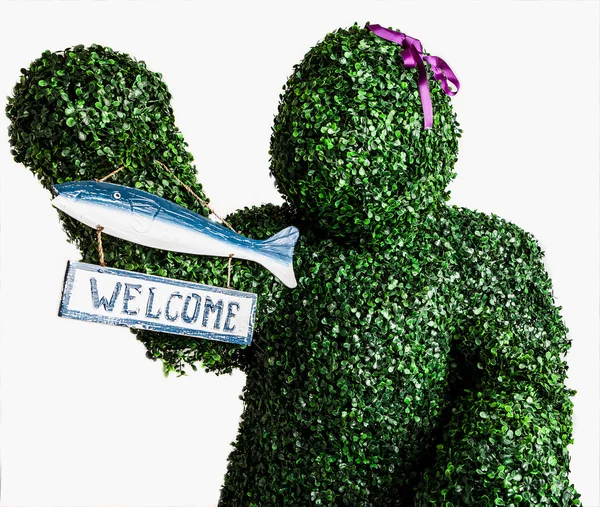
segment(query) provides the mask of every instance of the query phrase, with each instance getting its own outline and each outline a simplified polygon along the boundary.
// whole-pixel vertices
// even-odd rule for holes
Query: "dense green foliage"
[[[242,210],[229,217],[235,228],[251,238],[264,238],[291,224],[301,228],[294,263],[299,286],[291,291],[257,264],[234,261],[233,287],[259,293],[254,344],[246,348],[149,332],[138,333],[152,358],[161,358],[169,371],[199,362],[210,371],[225,372],[237,367],[247,373],[241,429],[231,456],[221,498],[222,506],[329,505],[442,505],[579,505],[578,495],[568,480],[572,403],[564,382],[569,341],[542,262],[542,252],[532,236],[504,219],[445,204],[459,131],[447,98],[431,79],[435,124],[425,132],[414,69],[404,69],[396,47],[359,27],[330,34],[304,57],[285,87],[272,138],[272,172],[289,203]],[[142,64],[103,48],[94,47],[66,53],[46,53],[26,71],[6,109],[12,122],[11,141],[16,159],[28,165],[46,183],[100,177],[122,163],[129,168],[115,176],[118,183],[140,186],[194,209],[197,204],[153,160],[158,158],[174,168],[181,179],[192,183],[195,172],[173,120],[165,85]],[[226,284],[226,260],[167,253],[108,238],[104,243],[109,265],[216,285]],[[84,112],[95,103],[100,82],[107,102],[123,104],[140,81],[146,83],[135,107],[143,111],[150,102],[161,112],[159,118],[133,116],[133,108],[101,128],[104,115],[69,126],[65,100],[79,87]],[[79,243],[85,261],[98,262],[93,232],[62,215],[69,237]],[[137,149],[120,137],[126,119]],[[81,140],[81,130],[86,138],[98,134],[95,151]],[[106,145],[114,156],[99,155]],[[107,57],[119,64],[106,66]]]

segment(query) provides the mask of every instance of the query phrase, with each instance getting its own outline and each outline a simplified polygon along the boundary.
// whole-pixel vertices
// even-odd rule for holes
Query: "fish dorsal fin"
[[[148,232],[152,227],[154,220],[162,208],[155,200],[142,196],[136,196],[138,195],[129,197],[132,214],[132,225],[136,232],[143,234]]]

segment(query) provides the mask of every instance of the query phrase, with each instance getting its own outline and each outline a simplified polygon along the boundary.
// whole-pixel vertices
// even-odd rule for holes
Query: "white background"
[[[4,96],[9,95],[20,70],[44,51],[97,42],[145,60],[150,69],[162,72],[172,94],[177,121],[199,165],[199,177],[218,212],[225,214],[246,205],[281,201],[268,174],[268,150],[271,125],[281,88],[295,63],[330,30],[368,21],[398,28],[423,41],[426,50],[447,60],[463,84],[453,102],[464,132],[451,202],[503,216],[536,235],[546,253],[545,261],[574,344],[569,355],[569,385],[576,389],[571,476],[587,507],[599,506],[599,429],[598,220],[598,2],[277,2],[111,2],[5,1],[0,4],[1,84]],[[219,377],[199,371],[184,378],[163,378],[160,365],[144,358],[144,348],[127,330],[56,317],[66,260],[80,258],[75,248],[67,243],[49,198],[27,169],[11,161],[6,134],[7,121],[2,114],[0,121],[0,209],[1,215],[0,370],[2,506],[152,506],[181,505],[208,506],[216,503],[242,406],[238,396],[245,380],[240,373]]]

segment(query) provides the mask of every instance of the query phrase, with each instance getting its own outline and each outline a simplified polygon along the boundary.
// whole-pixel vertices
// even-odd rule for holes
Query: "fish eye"
[[[121,194],[119,192],[115,192],[114,191],[113,196],[115,199],[119,199],[121,198]]]

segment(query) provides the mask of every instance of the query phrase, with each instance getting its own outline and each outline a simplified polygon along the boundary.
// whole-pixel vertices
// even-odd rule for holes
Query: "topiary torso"
[[[225,505],[239,505],[247,494],[259,505],[274,505],[285,495],[299,504],[320,498],[325,504],[343,498],[353,506],[367,501],[379,506],[390,502],[409,491],[436,436],[435,432],[448,401],[449,352],[456,311],[442,296],[455,282],[451,276],[422,275],[443,271],[443,263],[452,264],[451,252],[443,245],[433,246],[430,252],[420,250],[417,237],[384,250],[353,248],[305,232],[295,254],[299,289],[285,292],[278,298],[261,302],[262,309],[270,312],[260,327],[258,346],[248,377],[244,396],[245,408],[237,449],[232,455],[224,492]],[[448,315],[447,328],[440,329],[439,314]],[[271,231],[294,218],[283,215],[280,223],[273,223]],[[243,465],[249,460],[260,468],[258,477],[256,468]],[[265,230],[264,219],[255,228]],[[433,222],[429,233],[438,235]]]
[[[429,75],[435,121],[432,129],[424,130],[415,69],[404,69],[397,46],[355,26],[329,35],[296,66],[283,94],[272,137],[272,174],[288,203],[241,210],[228,218],[238,231],[257,240],[295,224],[302,233],[293,257],[298,287],[287,289],[261,266],[234,260],[232,286],[259,294],[254,344],[246,348],[150,332],[137,332],[150,357],[162,359],[167,371],[200,361],[209,371],[227,372],[240,367],[248,375],[244,393],[244,413],[222,491],[221,505],[578,505],[577,495],[568,480],[568,443],[571,441],[571,392],[565,388],[566,329],[552,300],[551,287],[535,239],[504,219],[445,205],[459,131],[448,99]],[[189,185],[195,173],[174,122],[163,82],[141,64],[99,47],[75,50],[80,59],[70,66],[71,56],[44,54],[16,88],[7,110],[13,123],[11,138],[16,159],[29,165],[47,185],[68,179],[93,179],[124,165],[114,182],[139,186],[207,214],[155,160],[166,163]],[[122,119],[115,114],[113,129],[96,128],[98,147],[87,149],[78,132],[91,133],[91,125],[66,123],[65,105],[51,99],[83,81],[94,53],[118,62],[117,67],[99,66],[92,81],[112,80],[123,70],[149,84],[141,89],[162,90],[162,98],[147,99],[163,112],[156,120],[149,114],[132,134],[136,139],[151,136],[150,142],[128,144],[121,131],[133,108]],[[143,248],[112,238],[103,245],[110,265],[222,286],[227,278],[227,259],[199,258]],[[85,261],[97,262],[95,232],[62,216],[69,236],[79,242]],[[106,97],[113,105],[136,89],[137,78],[121,80]],[[66,78],[44,97],[49,82],[64,68]],[[92,106],[93,92],[84,97],[83,109]],[[37,132],[54,132],[52,142]],[[36,111],[24,121],[23,110]]]

